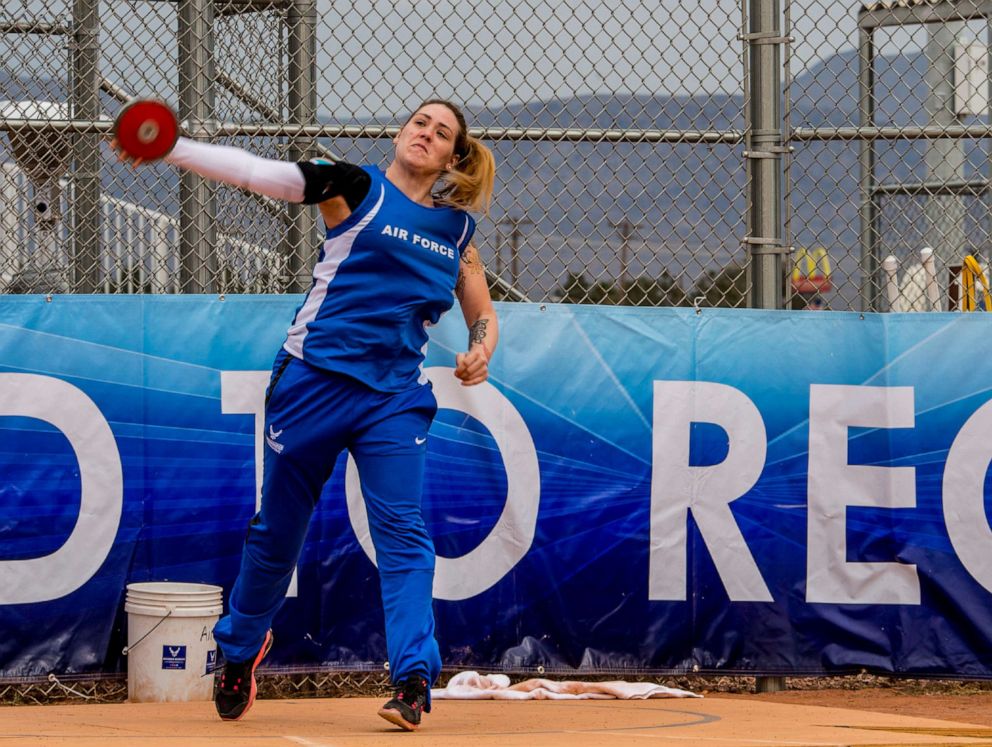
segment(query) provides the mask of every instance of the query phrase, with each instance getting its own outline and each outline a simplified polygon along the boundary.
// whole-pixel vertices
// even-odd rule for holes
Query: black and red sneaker
[[[414,731],[419,727],[422,715],[427,703],[428,691],[428,685],[426,680],[419,676],[411,676],[398,685],[393,698],[386,703],[378,712],[381,717],[407,731]]]
[[[224,720],[237,720],[243,717],[255,700],[257,689],[254,672],[271,648],[273,641],[271,629],[267,634],[256,657],[244,662],[227,662],[220,668],[215,671],[214,686],[214,701],[219,716]]]

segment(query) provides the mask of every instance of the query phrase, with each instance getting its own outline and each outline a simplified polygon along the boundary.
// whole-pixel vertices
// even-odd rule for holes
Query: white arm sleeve
[[[294,163],[262,158],[242,149],[196,141],[180,137],[172,151],[165,157],[165,161],[210,179],[228,184],[279,200],[297,203],[304,199],[305,180],[301,169]]]

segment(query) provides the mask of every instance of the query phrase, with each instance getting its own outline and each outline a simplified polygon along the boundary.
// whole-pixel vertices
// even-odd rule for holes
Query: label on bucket
[[[206,651],[207,652],[205,674],[212,674],[216,668],[217,654],[216,649]]]
[[[171,669],[186,670],[186,651],[187,647],[185,645],[177,646],[163,645],[162,669]]]

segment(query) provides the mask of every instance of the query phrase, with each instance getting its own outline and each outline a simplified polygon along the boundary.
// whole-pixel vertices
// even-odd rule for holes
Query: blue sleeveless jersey
[[[428,341],[427,328],[452,307],[460,257],[474,233],[475,221],[464,211],[449,207],[428,208],[411,200],[389,181],[378,167],[366,166],[372,182],[368,194],[347,219],[328,231],[313,273],[313,284],[290,326],[284,348],[290,354],[320,368],[348,375],[381,392],[401,392],[427,382],[421,369]]]

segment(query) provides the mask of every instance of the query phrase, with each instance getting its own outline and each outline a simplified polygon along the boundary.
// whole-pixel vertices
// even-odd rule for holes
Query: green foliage
[[[718,271],[710,270],[706,271],[696,282],[689,295],[690,302],[698,298],[705,299],[698,304],[707,307],[745,308],[747,304],[747,293],[746,274],[744,268],[733,262]]]
[[[688,306],[689,300],[677,280],[666,271],[659,278],[639,277],[634,279],[597,281],[588,281],[583,274],[568,273],[565,281],[552,296],[563,303],[577,303],[609,305],[656,306]]]

